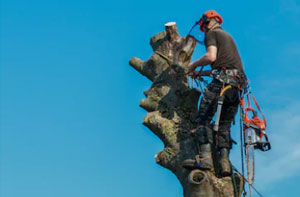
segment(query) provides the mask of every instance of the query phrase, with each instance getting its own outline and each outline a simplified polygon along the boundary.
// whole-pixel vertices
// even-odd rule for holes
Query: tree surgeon
[[[221,176],[229,176],[232,172],[231,165],[229,159],[229,152],[232,147],[232,140],[230,134],[230,128],[238,109],[239,101],[239,92],[245,83],[246,79],[240,56],[233,38],[221,28],[222,18],[216,11],[210,10],[203,14],[199,22],[200,30],[205,33],[205,38],[204,43],[206,47],[206,53],[199,59],[193,62],[189,66],[189,75],[193,77],[200,76],[209,76],[213,77],[212,81],[204,92],[200,104],[198,112],[197,123],[196,129],[192,130],[196,138],[200,153],[195,157],[199,159],[188,159],[183,162],[183,167],[190,169],[214,170],[211,144],[215,144],[218,152],[218,161],[220,168]],[[217,110],[218,97],[223,88],[228,85],[233,86],[226,91],[220,117],[219,128],[216,134],[212,129],[211,122],[213,117]],[[195,70],[198,67],[202,67],[207,65],[211,65],[211,70],[199,72]]]

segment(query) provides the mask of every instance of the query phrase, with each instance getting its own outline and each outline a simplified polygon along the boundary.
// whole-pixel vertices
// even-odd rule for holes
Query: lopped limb
[[[140,107],[141,107],[147,111],[149,112],[157,110],[157,109],[159,105],[159,104],[156,100],[149,98],[145,98],[147,99],[142,99],[142,101],[140,103]]]
[[[165,146],[167,146],[178,149],[177,144],[177,136],[178,128],[175,122],[173,121],[162,117],[159,111],[156,111],[148,113],[143,122],[143,124],[149,128],[152,131],[164,142]]]
[[[166,32],[162,32],[160,33],[159,33],[155,35],[153,37],[152,36],[150,40],[150,44],[152,47],[153,51],[156,51],[165,40],[167,39],[166,36],[167,35]]]
[[[140,59],[135,57],[133,58],[129,61],[129,64],[134,68],[141,74],[145,76],[151,81],[153,81],[156,75],[153,71],[153,69],[150,69],[151,66],[152,65],[147,62],[149,61],[145,62],[144,62]],[[149,66],[150,64],[150,68]]]
[[[130,65],[143,75],[145,75],[143,71],[144,62],[140,59],[135,57],[133,58],[129,61],[129,63]]]
[[[172,159],[176,156],[177,152],[173,149],[169,147],[166,147],[165,149],[160,152],[155,155],[155,159],[156,163],[157,163],[162,166],[171,170],[172,172],[174,169],[174,164],[172,164]]]

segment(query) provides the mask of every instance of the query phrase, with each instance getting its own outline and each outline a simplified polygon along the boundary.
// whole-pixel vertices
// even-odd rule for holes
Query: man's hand
[[[208,65],[212,63],[216,60],[217,56],[217,47],[216,47],[212,45],[208,47],[207,46],[207,50],[206,54],[199,59],[193,62],[188,66],[189,72],[190,73],[192,73],[197,67],[202,66]]]
[[[195,71],[196,67],[194,63],[195,62],[191,63],[190,63],[188,67],[188,73],[191,73]]]
[[[197,131],[197,129],[193,129],[189,131],[191,132],[190,133],[191,135],[195,135]]]
[[[199,76],[200,72],[198,71],[194,71],[190,72],[187,74],[193,78],[197,78]]]

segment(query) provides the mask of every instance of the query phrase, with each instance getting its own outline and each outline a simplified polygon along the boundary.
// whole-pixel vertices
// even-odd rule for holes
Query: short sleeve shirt
[[[212,45],[216,47],[217,47],[217,57],[215,61],[211,64],[212,69],[218,69],[224,67],[228,69],[237,69],[243,72],[243,68],[240,56],[233,38],[220,27],[218,27],[206,33],[205,38],[205,44],[206,48]]]

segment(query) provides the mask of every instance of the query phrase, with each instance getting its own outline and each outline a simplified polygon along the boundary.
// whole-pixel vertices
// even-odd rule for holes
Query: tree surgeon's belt
[[[243,88],[246,86],[247,82],[247,80],[245,74],[241,71],[237,69],[213,69],[211,73],[212,77],[220,81],[220,82],[234,86],[234,87]]]

